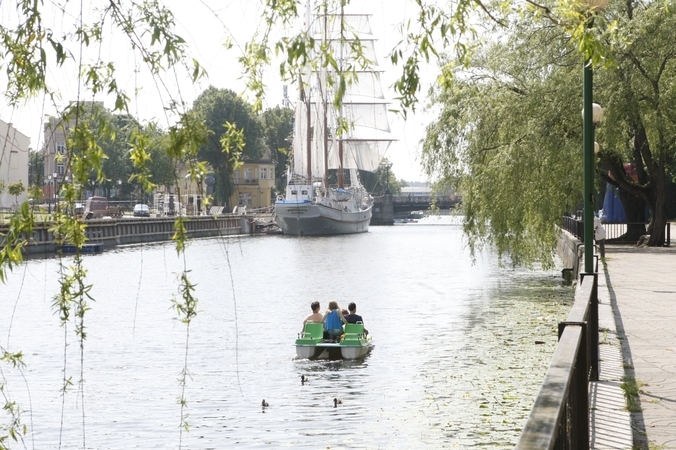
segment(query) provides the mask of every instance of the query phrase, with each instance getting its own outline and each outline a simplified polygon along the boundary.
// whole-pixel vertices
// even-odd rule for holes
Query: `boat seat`
[[[301,343],[298,341],[303,341],[302,343],[305,344],[320,342],[323,338],[324,328],[324,323],[306,323],[303,332],[299,333],[299,337],[297,343]]]
[[[355,334],[359,335],[363,334],[364,330],[364,327],[362,323],[353,324],[349,323],[345,325],[345,333],[346,335],[351,334]]]
[[[345,333],[341,341],[341,345],[361,345],[361,340],[364,339],[364,328],[363,324],[359,323],[360,324],[345,324]]]

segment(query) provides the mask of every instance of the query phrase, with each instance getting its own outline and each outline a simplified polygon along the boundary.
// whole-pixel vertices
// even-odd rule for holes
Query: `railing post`
[[[571,444],[569,448],[574,449],[589,450],[589,400],[588,395],[589,391],[587,378],[589,371],[587,345],[581,345],[579,349],[580,353],[578,356],[573,375],[573,386],[571,404],[571,428],[572,426]],[[590,322],[582,326],[582,338],[583,342],[588,342],[590,335]]]
[[[571,385],[564,412],[565,420],[561,421],[557,438],[553,449],[589,450],[589,434],[590,430],[589,419],[589,392],[588,387],[589,359],[588,344],[590,327],[588,322],[559,322],[558,327],[559,340],[567,326],[579,326],[581,330],[581,344],[578,348],[578,353],[571,373]]]
[[[598,273],[580,273],[581,283],[586,279],[584,278],[591,277],[592,286],[589,301],[589,306],[587,342],[587,352],[589,364],[588,371],[589,381],[599,381],[599,346],[598,333],[599,329],[598,324]]]
[[[667,222],[666,226],[667,228],[667,235],[666,246],[669,247],[670,245],[670,222]]]
[[[590,368],[589,381],[599,381],[599,340],[598,336],[599,330],[598,294],[598,273],[593,274],[593,282],[592,295],[590,301],[590,310],[589,327],[588,327],[590,347],[589,348]]]

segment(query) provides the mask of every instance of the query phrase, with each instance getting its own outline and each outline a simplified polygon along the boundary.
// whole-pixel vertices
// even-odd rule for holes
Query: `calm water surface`
[[[549,363],[556,341],[556,323],[566,317],[573,298],[572,288],[561,285],[559,269],[548,272],[500,268],[493,254],[480,255],[474,266],[463,246],[461,228],[456,225],[430,225],[422,223],[372,228],[368,234],[337,237],[302,238],[283,236],[239,237],[193,241],[185,259],[197,288],[200,312],[190,327],[187,398],[190,430],[180,441],[181,448],[423,449],[512,447],[516,442]],[[26,448],[103,449],[166,449],[179,447],[180,391],[178,380],[183,366],[186,330],[170,307],[182,265],[171,244],[127,247],[84,258],[95,301],[85,319],[87,329],[82,385],[79,352],[73,324],[62,328],[50,305],[57,290],[58,258],[32,260],[12,273],[7,285],[0,285],[0,346],[11,351],[22,351],[27,365],[22,375],[5,364],[0,365],[8,396],[24,409],[21,419],[32,431],[25,439]],[[377,347],[360,362],[314,362],[296,359],[293,343],[313,300],[320,300],[323,312],[333,298],[343,307],[355,300]],[[61,396],[64,368],[74,384]],[[264,398],[271,405],[263,411],[260,404]],[[0,427],[9,420],[0,412]],[[302,386],[300,376],[306,375],[310,380]],[[333,398],[344,400],[334,409]]]

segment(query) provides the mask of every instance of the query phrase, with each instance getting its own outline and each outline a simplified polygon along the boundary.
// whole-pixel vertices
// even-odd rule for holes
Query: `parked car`
[[[150,217],[150,210],[147,204],[136,204],[134,207],[133,212],[133,216],[138,217]]]

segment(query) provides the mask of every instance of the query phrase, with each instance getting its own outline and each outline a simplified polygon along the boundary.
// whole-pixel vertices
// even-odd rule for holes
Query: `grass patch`
[[[640,390],[635,377],[631,376],[626,376],[622,378],[623,382],[620,386],[623,389],[626,403],[626,407],[629,412],[641,412],[642,410],[640,403],[639,396]]]

